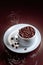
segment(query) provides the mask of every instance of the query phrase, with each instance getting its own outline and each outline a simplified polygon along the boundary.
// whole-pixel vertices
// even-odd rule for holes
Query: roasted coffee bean
[[[11,40],[15,39],[13,38],[12,36]]]
[[[17,44],[19,44],[18,42]]]
[[[18,48],[16,45],[16,50]]]
[[[14,47],[13,43],[12,46],[13,47]]]
[[[26,27],[25,27],[19,30],[19,35],[24,38],[30,38],[34,36],[35,35],[35,31],[32,27],[28,26]]]
[[[16,46],[16,43],[15,44]]]
[[[18,40],[18,38],[15,39]]]
[[[27,50],[27,48],[23,49],[26,50]]]

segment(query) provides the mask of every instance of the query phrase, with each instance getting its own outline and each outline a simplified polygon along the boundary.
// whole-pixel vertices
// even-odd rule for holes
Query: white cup
[[[20,45],[25,46],[31,46],[35,40],[36,34],[36,30],[32,27],[35,31],[35,35],[33,37],[29,38],[24,38],[19,35],[19,32],[18,35],[18,40],[20,44]]]

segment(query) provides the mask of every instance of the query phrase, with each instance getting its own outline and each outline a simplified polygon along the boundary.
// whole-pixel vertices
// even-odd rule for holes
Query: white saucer
[[[5,33],[3,39],[5,46],[9,49],[14,52],[21,53],[25,53],[30,52],[36,49],[39,45],[41,41],[41,35],[37,28],[34,27],[36,31],[36,40],[35,38],[34,42],[31,43],[33,44],[27,47],[22,46],[21,45],[18,49],[14,48],[10,45],[9,45],[8,41],[8,37],[12,35],[16,35],[17,37],[17,34],[20,28],[27,26],[33,26],[29,24],[16,24],[18,25],[11,26]],[[23,49],[28,48],[25,50]]]

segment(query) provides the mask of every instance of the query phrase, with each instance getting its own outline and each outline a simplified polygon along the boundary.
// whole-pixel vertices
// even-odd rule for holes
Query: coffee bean
[[[27,50],[27,48],[23,49],[26,50]]]
[[[15,39],[13,38],[12,36],[11,40]]]
[[[19,44],[18,42],[17,44]]]
[[[18,38],[15,39],[18,40]]]
[[[18,48],[16,45],[16,50]]]
[[[15,44],[16,46],[16,43]]]
[[[12,46],[13,47],[14,47],[13,43]]]

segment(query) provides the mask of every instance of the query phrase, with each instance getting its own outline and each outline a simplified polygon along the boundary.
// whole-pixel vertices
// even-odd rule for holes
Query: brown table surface
[[[43,10],[40,7],[39,9],[33,9],[31,7],[29,8],[27,7],[26,9],[25,7],[20,8],[19,7],[18,8],[16,7],[16,8],[13,7],[12,9],[10,8],[10,9],[8,8],[5,9],[5,8],[0,9],[0,65],[9,65],[9,62],[6,60],[7,57],[6,56],[5,50],[7,49],[5,47],[3,42],[3,36],[5,32],[9,27],[13,25],[18,24],[18,23],[28,23],[28,24],[31,24],[34,25],[37,28],[38,28],[41,34],[42,39],[41,39],[41,43],[37,49],[30,53],[27,54],[25,55],[25,54],[20,54],[21,57],[25,57],[21,60],[22,62],[19,64],[17,63],[17,60],[16,63],[13,63],[11,65],[15,64],[14,65],[43,65]],[[14,55],[15,55],[15,52]],[[19,55],[19,54],[18,54]],[[19,61],[20,61],[20,60]]]

